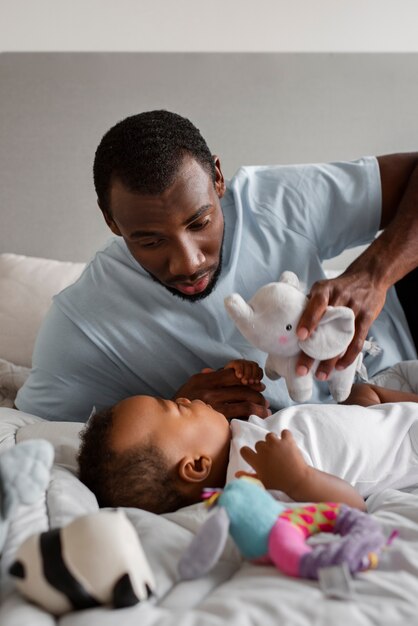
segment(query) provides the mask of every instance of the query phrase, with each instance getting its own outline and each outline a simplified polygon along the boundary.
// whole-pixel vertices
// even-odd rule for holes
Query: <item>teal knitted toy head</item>
[[[241,478],[240,480],[230,482],[219,496],[212,504],[222,506],[228,513],[229,519],[229,532],[243,556],[249,559],[258,559],[267,553],[269,533],[279,514],[284,510],[285,506],[271,497],[258,480]]]

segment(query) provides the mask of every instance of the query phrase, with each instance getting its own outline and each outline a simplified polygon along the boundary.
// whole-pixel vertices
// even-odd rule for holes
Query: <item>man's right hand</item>
[[[209,404],[216,410],[224,414],[228,420],[235,418],[246,419],[253,414],[265,419],[271,413],[268,402],[261,393],[265,389],[265,385],[261,383],[249,384],[242,384],[232,368],[215,371],[208,368],[199,373],[194,375],[176,392],[173,399],[180,397],[185,397],[191,400],[199,399]]]
[[[320,380],[327,380],[335,366],[337,370],[347,368],[355,359],[362,348],[370,327],[373,322],[379,314],[385,302],[386,292],[389,285],[376,284],[371,275],[366,270],[362,269],[362,259],[367,257],[364,252],[350,266],[344,273],[335,278],[316,282],[312,286],[306,307],[298,323],[297,333],[299,338],[303,341],[315,331],[328,306],[347,306],[353,310],[355,317],[355,334],[349,346],[342,356],[320,362],[314,375]],[[296,367],[296,373],[300,376],[306,375],[314,363],[314,359],[301,352]]]

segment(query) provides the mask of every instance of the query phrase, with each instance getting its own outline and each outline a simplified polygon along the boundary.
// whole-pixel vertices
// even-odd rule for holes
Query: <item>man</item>
[[[218,157],[212,155],[198,130],[184,117],[165,111],[152,111],[127,118],[108,131],[97,149],[94,166],[94,179],[100,209],[115,238],[95,256],[78,282],[57,296],[39,334],[34,351],[32,373],[16,399],[17,408],[51,419],[86,421],[94,404],[98,409],[135,394],[203,399],[229,418],[254,414],[264,417],[272,410],[291,404],[282,381],[266,381],[266,387],[241,385],[233,370],[218,370],[232,359],[243,358],[264,364],[265,355],[249,346],[228,317],[223,305],[224,297],[237,290],[247,300],[263,284],[276,280],[284,269],[294,271],[311,290],[311,298],[297,330],[302,338],[313,331],[327,304],[352,306],[356,316],[356,334],[347,352],[340,360],[320,363],[316,378],[325,380],[332,367],[344,367],[354,360],[373,321],[371,333],[383,349],[379,355],[365,359],[371,375],[401,360],[416,358],[416,351],[405,315],[394,290],[388,288],[418,266],[418,154],[405,154],[363,159],[356,162],[321,165],[241,168],[227,186]],[[369,248],[340,277],[326,282],[321,265],[322,259],[334,257],[346,248],[372,241]],[[313,363],[301,354],[297,370],[303,376]],[[328,401],[323,388],[313,401]],[[380,227],[386,229],[376,241],[372,240]]]

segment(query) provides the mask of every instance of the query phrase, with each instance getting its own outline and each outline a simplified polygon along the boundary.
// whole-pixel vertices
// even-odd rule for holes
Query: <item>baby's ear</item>
[[[212,469],[212,459],[209,457],[204,455],[197,458],[185,457],[180,461],[178,468],[178,473],[181,480],[191,483],[198,483],[207,479]]]

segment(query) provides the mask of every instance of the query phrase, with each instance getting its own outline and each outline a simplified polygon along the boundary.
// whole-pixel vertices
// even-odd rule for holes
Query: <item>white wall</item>
[[[329,52],[418,52],[418,0],[0,0],[0,51],[178,51]]]

